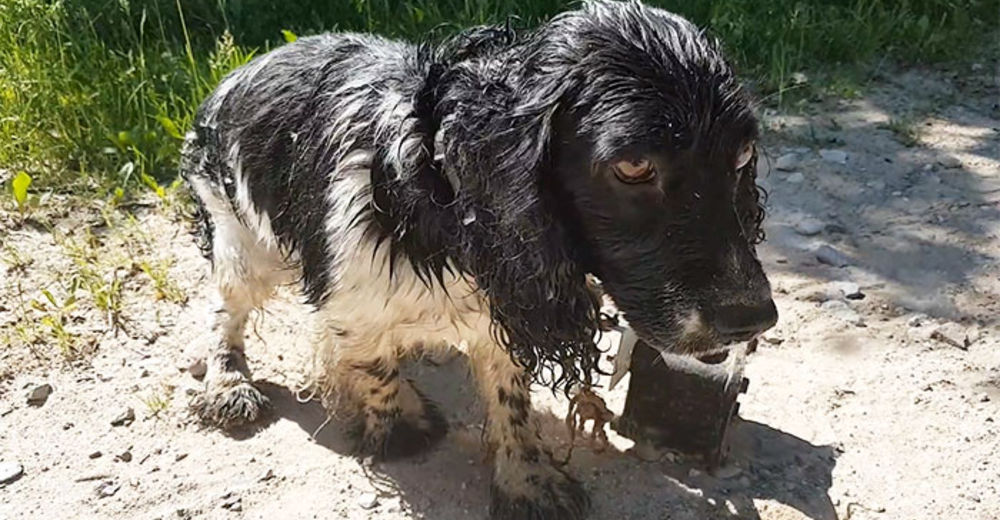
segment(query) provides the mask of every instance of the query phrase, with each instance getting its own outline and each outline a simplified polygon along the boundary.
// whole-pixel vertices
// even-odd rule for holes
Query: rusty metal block
[[[729,452],[728,433],[731,421],[739,411],[738,394],[746,392],[749,381],[743,376],[747,355],[754,345],[700,358],[675,355],[662,355],[641,341],[635,345],[630,366],[631,377],[623,414],[611,425],[617,432],[638,442],[646,442],[656,447],[701,456],[709,470],[714,470],[722,464]]]

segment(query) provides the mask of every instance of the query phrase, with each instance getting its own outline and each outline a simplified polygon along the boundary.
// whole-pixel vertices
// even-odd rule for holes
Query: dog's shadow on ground
[[[833,447],[812,445],[804,440],[761,423],[740,420],[733,425],[731,461],[743,469],[736,475],[720,480],[703,471],[697,463],[645,462],[612,447],[599,455],[578,444],[568,470],[583,481],[591,496],[593,509],[590,519],[665,519],[762,518],[754,499],[768,499],[797,510],[812,520],[836,520],[837,515],[828,495],[837,454]],[[491,466],[481,444],[483,414],[463,358],[459,358],[437,366],[415,363],[403,373],[416,380],[419,387],[440,405],[449,422],[450,432],[444,441],[428,453],[409,459],[366,466],[371,481],[387,502],[398,495],[400,506],[414,517],[438,520],[487,518]],[[296,423],[320,445],[345,456],[352,453],[352,443],[335,421],[328,422],[326,410],[315,400],[304,402],[290,389],[265,382],[259,386],[273,400],[272,421],[284,419]],[[560,458],[565,454],[568,438],[563,420],[548,412],[536,411],[544,437]],[[371,518],[378,518],[377,509]]]

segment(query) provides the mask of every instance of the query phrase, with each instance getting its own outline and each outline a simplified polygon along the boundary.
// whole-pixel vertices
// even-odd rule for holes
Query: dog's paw
[[[496,475],[491,486],[490,520],[523,520],[527,519],[548,520],[580,520],[586,517],[590,509],[590,501],[589,496],[581,483],[561,470],[548,465],[535,464],[523,466],[515,470],[506,470],[503,475]]]
[[[245,381],[230,386],[214,387],[210,386],[206,391],[196,396],[191,403],[192,408],[203,422],[223,428],[231,428],[256,422],[270,406],[270,400],[250,383]]]
[[[366,427],[363,421],[359,421],[352,430],[358,437],[358,453],[362,456],[373,456],[379,460],[391,460],[413,456],[430,449],[446,436],[448,429],[447,421],[435,405],[422,398],[422,406],[416,411],[379,416],[378,412],[372,412],[379,419]]]

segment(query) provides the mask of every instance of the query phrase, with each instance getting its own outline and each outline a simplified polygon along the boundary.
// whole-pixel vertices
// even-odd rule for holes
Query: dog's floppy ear
[[[744,233],[752,248],[764,240],[763,222],[765,217],[766,192],[756,183],[757,175],[758,152],[755,147],[751,158],[746,165],[737,172],[739,181],[736,193],[736,207]]]
[[[573,79],[535,74],[502,83],[475,87],[475,102],[455,104],[454,122],[445,128],[446,173],[456,186],[458,209],[462,218],[463,249],[459,260],[489,298],[496,339],[542,383],[560,389],[580,380],[587,382],[596,365],[598,354],[593,339],[598,328],[595,299],[588,290],[576,248],[565,225],[556,213],[548,184],[554,182],[549,151],[555,116],[572,95]]]

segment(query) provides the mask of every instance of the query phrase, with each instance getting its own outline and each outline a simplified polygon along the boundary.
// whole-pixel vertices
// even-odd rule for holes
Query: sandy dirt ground
[[[611,432],[612,449],[600,454],[578,447],[570,466],[593,496],[593,519],[674,519],[741,518],[775,520],[1000,519],[1000,120],[997,91],[988,67],[955,71],[888,74],[860,98],[811,102],[790,113],[763,113],[768,161],[761,161],[762,183],[770,191],[768,237],[760,252],[773,284],[781,318],[751,359],[731,459],[719,476],[706,473],[694,462],[668,453],[650,463],[633,456],[630,441]],[[199,256],[174,203],[126,204],[111,212],[104,204],[50,196],[23,222],[8,200],[0,217],[0,342],[0,518],[219,518],[478,519],[487,516],[489,473],[480,439],[482,419],[462,358],[414,363],[409,369],[447,413],[452,430],[440,446],[417,459],[374,465],[352,458],[349,445],[318,403],[298,391],[310,364],[308,312],[288,290],[260,316],[247,344],[251,368],[276,406],[265,425],[231,435],[201,427],[186,411],[190,394],[201,386],[187,368],[212,338],[209,327],[214,318],[207,263]],[[545,434],[562,451],[568,438],[561,422],[567,402],[539,389],[534,403]],[[621,412],[627,380],[607,396],[612,409]]]

